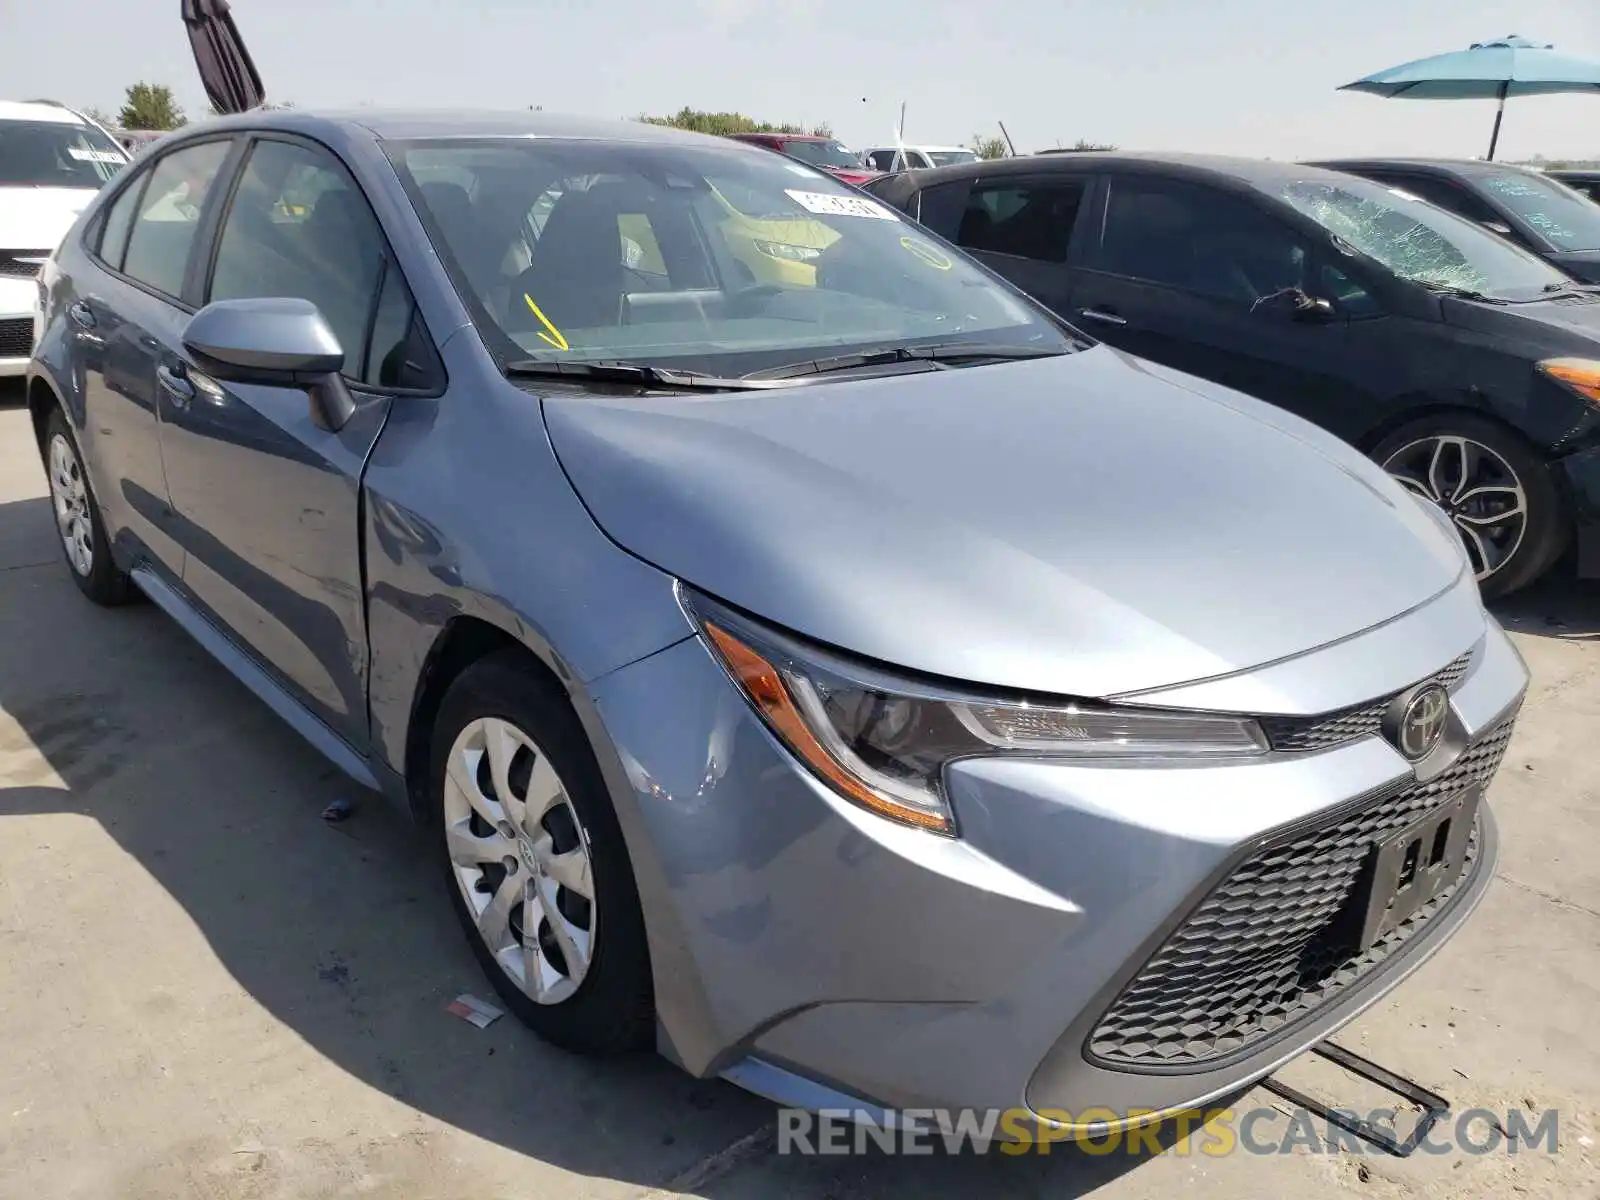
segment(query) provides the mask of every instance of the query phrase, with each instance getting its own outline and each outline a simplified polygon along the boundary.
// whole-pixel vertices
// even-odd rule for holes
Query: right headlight
[[[1076,703],[1042,703],[962,695],[941,686],[894,677],[768,630],[714,602],[684,590],[685,604],[733,682],[774,734],[813,773],[843,797],[886,818],[943,834],[954,834],[953,815],[944,792],[944,767],[961,758],[1005,755],[1090,760],[1233,758],[1265,754],[1270,747],[1259,725],[1249,718]]]

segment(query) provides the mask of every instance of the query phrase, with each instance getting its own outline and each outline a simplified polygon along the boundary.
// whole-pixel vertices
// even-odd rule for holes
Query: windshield
[[[840,143],[835,141],[794,140],[783,142],[783,148],[786,153],[815,165],[836,168],[859,169],[860,165],[856,156]]]
[[[722,376],[741,375],[867,349],[934,344],[1002,345],[1065,353],[1079,344],[1026,299],[889,208],[811,168],[775,155],[752,155],[740,148],[534,139],[473,139],[391,143],[390,153],[455,281],[501,364],[522,360],[629,362]]]
[[[1508,172],[1480,177],[1480,185],[1489,196],[1516,216],[1529,233],[1551,251],[1576,251],[1600,249],[1600,206],[1577,191],[1554,180],[1528,174]]]
[[[1470,290],[1496,299],[1519,300],[1537,297],[1550,285],[1563,283],[1567,277],[1540,259],[1496,235],[1397,188],[1350,178],[1336,183],[1305,179],[1284,185],[1279,193],[1289,204],[1400,277],[1431,287]]]
[[[0,186],[83,188],[97,189],[116,174],[129,159],[117,144],[90,126],[75,123],[40,121],[0,121]]]
[[[964,149],[954,150],[932,150],[924,151],[925,156],[930,159],[935,167],[945,166],[978,161],[978,155],[973,151]]]

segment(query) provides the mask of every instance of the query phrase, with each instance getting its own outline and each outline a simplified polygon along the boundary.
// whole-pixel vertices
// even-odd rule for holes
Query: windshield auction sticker
[[[830,193],[817,193],[786,188],[786,194],[808,211],[820,215],[854,216],[889,220],[893,221],[899,219],[893,211],[875,201],[862,197]]]

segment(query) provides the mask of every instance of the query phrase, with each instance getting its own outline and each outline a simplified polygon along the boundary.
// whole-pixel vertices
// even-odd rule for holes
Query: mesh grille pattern
[[[25,318],[0,320],[0,358],[28,357],[32,351],[33,322],[31,317]]]
[[[24,261],[26,259],[45,259],[52,251],[46,250],[28,251],[24,250],[14,251],[0,250],[0,276],[31,279],[37,277],[42,268],[40,263]]]
[[[1395,696],[1391,695],[1372,702],[1310,717],[1263,717],[1260,723],[1274,750],[1299,752],[1320,750],[1380,732],[1384,713]],[[1451,691],[1465,674],[1471,660],[1470,650],[1425,682],[1435,682]]]
[[[1398,833],[1466,786],[1486,784],[1498,768],[1512,733],[1514,717],[1508,717],[1465,751],[1447,771],[1426,783],[1414,783],[1332,824],[1270,847],[1236,869],[1196,910],[1123,991],[1090,1033],[1089,1054],[1110,1064],[1144,1066],[1197,1064],[1241,1050],[1311,1013],[1398,951],[1457,893],[1459,880],[1364,952],[1357,951],[1360,915],[1350,902],[1372,845]],[[1474,829],[1462,879],[1471,874],[1480,842]]]

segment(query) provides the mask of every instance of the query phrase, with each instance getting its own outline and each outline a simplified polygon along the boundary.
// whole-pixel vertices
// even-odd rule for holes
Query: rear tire
[[[1571,517],[1546,461],[1524,439],[1502,425],[1472,413],[1450,411],[1419,418],[1388,434],[1370,455],[1408,490],[1439,505],[1459,531],[1485,599],[1505,596],[1534,582],[1558,560],[1571,538]]]
[[[110,607],[127,604],[135,595],[128,575],[115,567],[101,514],[90,487],[78,443],[62,410],[55,406],[47,417],[44,442],[44,462],[49,482],[51,506],[59,542],[74,581],[85,596],[98,605]]]
[[[510,1010],[541,1037],[570,1051],[594,1055],[623,1053],[652,1045],[654,1033],[653,985],[641,907],[623,837],[587,736],[558,688],[534,674],[520,651],[500,651],[475,663],[452,683],[443,698],[433,736],[430,784],[436,843],[453,906],[483,970]]]

